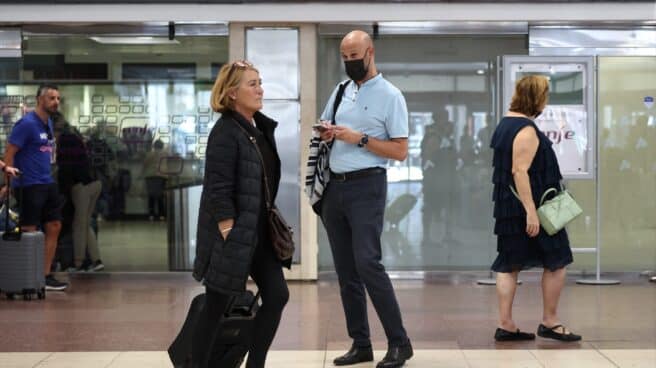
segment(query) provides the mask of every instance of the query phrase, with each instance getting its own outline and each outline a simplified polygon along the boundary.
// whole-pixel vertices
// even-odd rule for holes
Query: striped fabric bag
[[[329,165],[330,143],[321,141],[318,131],[314,131],[313,136],[310,141],[310,150],[307,165],[307,174],[305,182],[305,191],[308,196],[313,209],[316,214],[320,216],[321,208],[321,200],[323,192],[329,181]]]
[[[305,191],[309,198],[311,206],[316,214],[321,216],[321,201],[323,193],[328,183],[330,175],[329,164],[329,159],[332,142],[326,142],[322,141],[319,132],[313,130],[313,135],[310,141],[309,154],[307,165],[307,173],[305,181]],[[334,126],[336,113],[343,96],[345,88],[349,84],[350,80],[340,84],[333,105],[333,110],[332,123]]]

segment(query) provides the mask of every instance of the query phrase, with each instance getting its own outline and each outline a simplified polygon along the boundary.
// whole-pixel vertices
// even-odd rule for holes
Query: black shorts
[[[22,201],[19,205],[20,212],[19,217],[20,226],[38,226],[50,222],[62,220],[61,207],[62,209],[62,201],[56,184],[37,184],[18,188],[14,188],[14,193],[19,202]]]

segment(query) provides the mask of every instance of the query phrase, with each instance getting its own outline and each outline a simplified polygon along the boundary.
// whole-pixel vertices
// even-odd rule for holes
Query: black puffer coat
[[[196,280],[203,281],[207,287],[223,293],[234,294],[244,290],[249,274],[253,254],[258,242],[258,219],[262,218],[264,195],[263,190],[263,168],[255,146],[237,124],[241,125],[251,136],[269,140],[275,153],[275,177],[280,179],[280,162],[275,144],[274,133],[277,123],[259,112],[255,114],[254,118],[259,129],[254,127],[240,115],[234,112],[226,112],[216,123],[209,136],[206,154],[205,173],[199,211],[196,252],[193,275]],[[224,241],[218,230],[218,222],[231,218],[235,221],[232,229]],[[273,196],[279,183],[270,183]]]

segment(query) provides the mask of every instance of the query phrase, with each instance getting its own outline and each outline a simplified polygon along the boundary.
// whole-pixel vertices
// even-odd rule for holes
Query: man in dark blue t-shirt
[[[22,198],[20,218],[20,225],[23,231],[27,232],[36,231],[38,226],[43,224],[45,236],[45,264],[46,290],[64,291],[68,285],[55,279],[50,273],[50,269],[56,250],[58,237],[61,229],[61,203],[57,187],[51,175],[51,162],[53,162],[54,144],[53,128],[50,116],[59,110],[60,94],[58,88],[53,85],[41,85],[37,92],[37,105],[34,111],[27,114],[15,124],[10,135],[5,157],[6,164],[17,168],[22,174],[19,179],[12,181],[12,187],[22,189]]]

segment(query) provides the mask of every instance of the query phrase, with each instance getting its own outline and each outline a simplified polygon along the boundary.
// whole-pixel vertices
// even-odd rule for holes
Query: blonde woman
[[[573,261],[567,233],[564,229],[550,237],[540,226],[536,205],[547,188],[559,188],[562,177],[551,141],[539,130],[534,121],[548,103],[549,81],[543,76],[526,76],[517,82],[509,111],[499,123],[493,135],[491,145],[494,150],[493,166],[495,231],[497,242],[498,256],[491,267],[497,274],[497,293],[499,305],[499,324],[495,334],[495,341],[533,340],[534,334],[520,331],[512,318],[512,307],[515,294],[517,278],[519,271],[539,266],[544,269],[542,278],[543,316],[537,331],[539,336],[564,341],[581,341],[581,336],[572,333],[563,326],[557,314],[557,307],[566,276],[566,266]],[[517,191],[519,199],[513,194],[513,190]]]
[[[214,84],[211,95],[211,105],[213,110],[222,114],[210,133],[206,154],[205,174],[199,216],[197,247],[193,276],[204,283],[206,290],[206,303],[194,333],[192,353],[195,368],[213,366],[210,360],[213,338],[231,296],[244,291],[248,276],[252,277],[261,293],[262,305],[255,318],[254,337],[250,347],[246,368],[264,368],[266,356],[278,327],[283,309],[290,297],[282,270],[283,266],[290,267],[290,261],[282,262],[277,259],[269,239],[267,215],[265,209],[265,190],[269,191],[274,200],[279,186],[281,169],[274,136],[277,123],[259,112],[262,107],[263,91],[258,70],[246,61],[235,61],[222,67]],[[253,143],[249,137],[253,138],[262,155],[264,166]],[[265,188],[264,174],[270,187]]]

